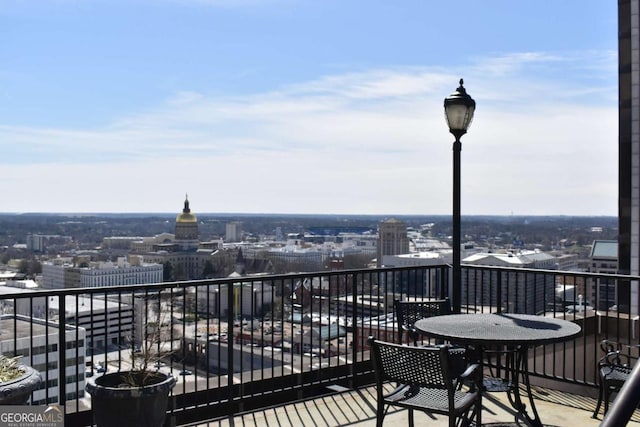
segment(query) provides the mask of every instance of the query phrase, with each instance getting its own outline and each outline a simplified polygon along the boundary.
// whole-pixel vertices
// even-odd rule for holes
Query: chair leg
[[[413,409],[408,409],[408,421],[409,427],[414,427],[414,413]]]
[[[457,417],[453,414],[450,413],[448,416],[448,423],[449,427],[456,427]]]
[[[603,400],[604,388],[601,384],[599,388],[599,392],[598,401],[596,407],[592,415],[592,418],[597,418],[601,405]]]
[[[458,424],[462,427],[481,426],[481,418],[482,404],[480,399],[473,406],[463,413],[459,414],[459,423],[457,423],[458,419],[454,416],[450,416],[449,421],[449,425],[454,427],[458,425]],[[475,424],[473,423],[475,420]]]
[[[604,397],[603,395],[604,403],[604,410],[603,414],[605,414],[608,412],[610,395],[610,391],[609,387],[604,387]]]
[[[384,403],[380,403],[381,401],[379,398],[379,402],[377,406],[376,421],[376,427],[383,427],[383,420],[386,414],[385,407]]]

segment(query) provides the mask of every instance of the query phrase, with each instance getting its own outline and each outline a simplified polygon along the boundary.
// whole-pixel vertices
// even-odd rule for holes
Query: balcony
[[[297,425],[288,419],[294,416],[311,416],[320,425],[375,424],[372,368],[366,341],[370,335],[397,343],[401,337],[392,316],[394,298],[444,298],[450,294],[450,266],[439,266],[354,270],[126,286],[5,293],[0,299],[3,354],[23,354],[25,362],[39,369],[45,381],[42,388],[33,393],[33,404],[58,403],[64,406],[67,425],[91,425],[90,399],[84,392],[85,383],[105,371],[127,370],[133,353],[149,343],[150,330],[159,338],[152,346],[162,357],[154,368],[172,373],[179,379],[170,398],[169,425],[227,425],[238,414],[249,414],[243,425],[266,425],[256,421],[265,417],[275,423]],[[559,317],[582,325],[582,334],[570,342],[536,347],[529,352],[529,373],[538,396],[540,415],[545,424],[569,425],[562,420],[584,420],[578,425],[597,425],[598,421],[590,418],[597,394],[595,364],[600,356],[598,344],[604,338],[638,344],[638,316],[625,309],[637,291],[638,277],[556,271],[463,266],[461,311],[470,313],[507,312]],[[488,394],[482,422],[514,420],[504,393]],[[398,411],[386,421],[406,423],[406,411]],[[287,413],[287,421],[278,420],[278,412],[298,401]],[[342,399],[351,399],[348,405],[341,404]]]
[[[365,387],[357,390],[349,390],[336,394],[260,410],[215,421],[200,424],[207,427],[248,426],[274,427],[291,426],[337,426],[376,427],[375,407],[376,403],[375,388]],[[596,403],[596,399],[548,389],[536,388],[535,393],[538,409],[545,425],[593,427],[599,426],[602,416],[594,420],[591,415]],[[482,416],[483,424],[493,424],[514,425],[516,413],[511,407],[504,393],[492,393],[485,396],[483,403],[484,410]],[[415,413],[415,425],[427,425],[435,427],[448,427],[448,418],[438,415],[429,416],[423,413]],[[384,425],[392,427],[407,427],[407,411],[391,409],[385,418]],[[636,423],[640,422],[640,416],[634,415],[632,421]]]

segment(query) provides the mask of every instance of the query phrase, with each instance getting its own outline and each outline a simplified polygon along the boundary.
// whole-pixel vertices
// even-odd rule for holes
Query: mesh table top
[[[523,344],[530,346],[565,341],[578,335],[582,329],[579,325],[565,320],[533,315],[505,313],[501,314],[456,314],[432,317],[419,320],[415,324],[416,330],[425,335],[461,344],[477,344],[488,345],[492,344],[509,345],[519,345]]]

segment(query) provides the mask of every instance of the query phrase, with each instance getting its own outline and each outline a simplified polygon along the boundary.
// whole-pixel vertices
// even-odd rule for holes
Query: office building
[[[385,255],[397,255],[409,253],[409,239],[406,224],[399,220],[393,218],[379,223],[378,238],[378,244],[377,263],[378,267],[383,266],[383,260]]]
[[[225,284],[218,286],[212,286],[207,288],[205,292],[200,292],[197,297],[197,311],[203,313],[218,317],[223,317],[227,316],[231,305],[234,315],[238,317],[249,318],[256,316],[261,316],[271,311],[276,291],[272,284],[259,281],[243,282],[241,277],[233,275],[238,278],[238,282],[229,285]]]
[[[56,289],[82,287],[116,286],[152,283],[159,283],[163,281],[163,265],[146,263],[141,256],[130,256],[128,260],[123,257],[119,257],[116,263],[110,262],[76,262],[72,264],[65,263],[61,264],[49,262],[42,264],[43,288]]]
[[[65,324],[77,326],[82,329],[83,339],[87,339],[84,345],[89,351],[94,350],[103,351],[108,348],[117,349],[117,346],[125,346],[131,343],[133,324],[133,308],[131,303],[95,297],[90,298],[83,295],[67,295],[64,300],[64,314]],[[59,319],[61,313],[59,297],[42,297],[34,296],[35,289],[16,288],[7,286],[0,286],[0,294],[11,293],[21,293],[25,297],[18,297],[11,300],[4,300],[0,306],[3,313],[14,313],[25,318],[44,319],[51,321]],[[126,300],[123,296],[121,300]]]
[[[228,222],[225,227],[225,242],[238,242],[242,241],[242,235],[241,224],[238,222]]]
[[[55,246],[62,247],[72,242],[73,238],[71,236],[49,235],[32,234],[28,234],[26,238],[26,246],[27,250],[35,252],[44,252],[50,245]]]
[[[500,280],[492,274],[487,274],[484,270],[468,269],[462,277],[462,304],[475,304],[496,307],[498,299],[498,291],[502,294],[503,310],[529,314],[535,314],[543,312],[549,308],[548,304],[555,302],[555,283],[553,275],[534,275],[512,271],[502,272]],[[556,257],[537,250],[531,251],[527,251],[496,253],[477,253],[462,259],[462,264],[549,270],[557,268]]]
[[[640,275],[640,0],[618,0],[618,13],[619,127],[619,183],[618,188],[619,210],[618,271],[623,274]],[[626,306],[630,313],[635,315],[639,313],[638,305],[639,299],[638,282],[620,284],[619,294],[621,306]]]
[[[618,269],[618,242],[614,240],[597,240],[593,242],[590,254],[590,260],[589,271],[596,273],[610,273],[615,274]],[[591,297],[591,301],[598,301],[599,305],[597,308],[601,310],[606,310],[617,304],[618,299],[617,290],[617,281],[604,278],[601,278],[590,284],[588,292]],[[626,307],[619,307],[621,311],[626,311]]]

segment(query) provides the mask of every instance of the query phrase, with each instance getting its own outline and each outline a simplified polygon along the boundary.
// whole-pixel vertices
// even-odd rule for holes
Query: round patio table
[[[580,334],[582,328],[574,323],[560,319],[532,315],[505,313],[498,314],[490,313],[480,314],[456,314],[430,317],[417,321],[414,326],[417,331],[430,337],[472,347],[477,351],[480,364],[485,350],[502,346],[508,348],[506,368],[513,383],[508,389],[510,402],[529,424],[535,426],[543,426],[537,412],[531,391],[527,365],[529,348],[544,344],[556,343],[571,339]],[[525,387],[532,415],[529,414],[520,394],[519,382],[521,378]]]

